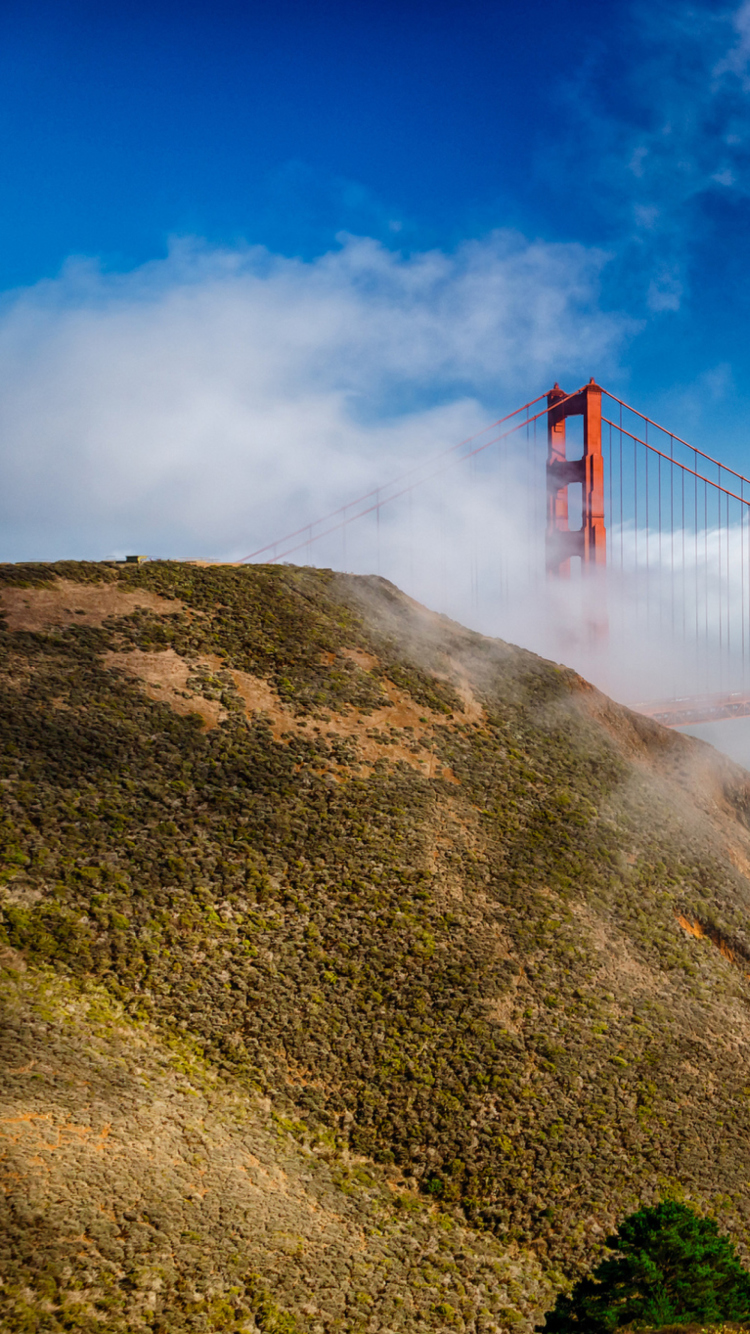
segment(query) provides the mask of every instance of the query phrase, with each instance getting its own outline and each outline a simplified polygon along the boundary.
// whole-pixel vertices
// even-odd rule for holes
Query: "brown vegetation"
[[[2,569],[6,628],[0,634],[0,748],[3,1008],[0,1312],[8,1330],[311,1330],[497,1330],[527,1324],[550,1305],[554,1289],[589,1265],[620,1216],[670,1189],[715,1212],[743,1247],[750,1241],[746,1156],[750,1125],[750,934],[750,777],[709,749],[615,706],[568,671],[422,611],[385,582],[301,570],[156,564],[130,568],[67,564]]]

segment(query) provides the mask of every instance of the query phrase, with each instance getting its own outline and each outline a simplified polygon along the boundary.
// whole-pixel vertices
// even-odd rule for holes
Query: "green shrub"
[[[555,1308],[546,1315],[546,1334],[604,1334],[621,1326],[656,1327],[681,1324],[714,1324],[726,1321],[743,1321],[750,1318],[750,1274],[742,1267],[729,1240],[719,1235],[715,1220],[696,1215],[690,1208],[673,1200],[665,1200],[654,1207],[641,1209],[627,1218],[607,1243],[613,1252],[597,1266],[592,1275],[577,1282],[569,1296],[559,1295]]]

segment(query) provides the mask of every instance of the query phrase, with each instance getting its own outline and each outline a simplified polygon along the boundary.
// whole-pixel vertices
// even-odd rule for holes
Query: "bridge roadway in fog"
[[[725,694],[713,694],[679,697],[673,699],[638,703],[630,706],[634,710],[667,727],[675,727],[708,722],[750,717],[750,691]]]

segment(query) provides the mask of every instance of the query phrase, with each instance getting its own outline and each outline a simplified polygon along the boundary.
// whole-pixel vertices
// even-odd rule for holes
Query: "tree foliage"
[[[607,1243],[611,1252],[588,1277],[579,1281],[569,1295],[560,1295],[553,1310],[546,1315],[546,1334],[604,1334],[621,1326],[652,1327],[692,1323],[710,1324],[725,1321],[743,1321],[750,1318],[750,1274],[741,1266],[732,1243],[720,1234],[714,1219],[698,1216],[689,1208],[669,1198],[654,1207],[640,1209],[628,1217]]]

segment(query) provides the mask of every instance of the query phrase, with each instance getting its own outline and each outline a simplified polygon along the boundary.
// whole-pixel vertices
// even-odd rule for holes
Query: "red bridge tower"
[[[570,578],[570,557],[580,556],[583,568],[606,564],[606,531],[604,519],[604,478],[601,433],[601,389],[592,378],[590,383],[572,396],[566,396],[557,383],[547,394],[548,415],[546,566],[548,575]],[[583,457],[568,461],[566,454],[566,418],[575,415],[583,415]],[[582,488],[582,521],[580,529],[570,530],[568,524],[568,485],[581,482]]]

